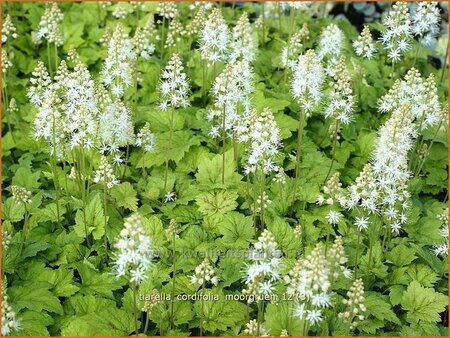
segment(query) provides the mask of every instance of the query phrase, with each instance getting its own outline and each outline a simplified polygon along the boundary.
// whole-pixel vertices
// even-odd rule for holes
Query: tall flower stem
[[[165,24],[165,16],[163,16],[162,29],[161,37],[160,54],[160,58],[163,59],[164,43]]]
[[[266,188],[266,173],[265,175],[263,168],[262,171],[261,190],[261,231],[265,230],[264,229],[265,223],[265,210],[266,192],[265,194]],[[263,197],[264,199],[264,200],[262,199]]]
[[[55,132],[56,125],[56,121],[54,116],[53,115],[52,121],[53,125],[52,132],[52,152],[53,152],[51,157],[52,159],[52,165],[53,177],[55,192],[56,203],[57,215],[57,220],[58,224],[62,227],[62,225],[60,222],[60,196],[59,179],[57,170],[56,137],[56,130]]]
[[[440,80],[441,84],[445,73],[445,70],[447,66],[448,50],[449,49],[448,42],[447,43],[446,52],[445,54],[444,61],[441,72]]]
[[[170,124],[169,129],[170,127],[169,134],[169,147],[173,146],[172,145],[173,133],[174,111],[174,109],[172,106],[170,114]],[[166,154],[165,172],[164,183],[164,191],[166,191],[167,187],[168,174],[169,164],[169,154]]]
[[[334,132],[332,150],[332,159],[328,172],[324,181],[325,184],[327,181],[332,170],[333,165],[335,161],[335,156],[337,144],[338,132],[339,128],[339,124],[336,120],[336,124]]]
[[[223,106],[222,123],[222,146],[223,150],[222,161],[222,184],[224,184],[225,180],[225,171],[226,153],[225,155],[226,149],[225,150],[226,144],[226,128],[225,130],[226,122],[226,112],[225,105]]]
[[[203,330],[204,312],[204,299],[205,281],[205,275],[206,271],[205,273],[204,271],[203,280],[201,291],[201,312],[200,329],[200,336],[203,336]]]
[[[138,321],[138,317],[137,298],[137,288],[136,284],[132,282],[131,284],[133,295],[134,320],[135,332],[135,336],[138,336],[139,332]]]
[[[301,144],[303,135],[304,126],[306,118],[306,115],[304,111],[300,111],[299,122],[298,132],[297,145],[296,161],[295,172],[295,178],[297,179],[298,177],[300,161]]]
[[[106,260],[108,256],[108,252],[107,227],[107,185],[105,181],[104,185],[103,198],[104,218],[104,228],[105,232],[104,237],[105,257],[105,261]],[[106,176],[106,169],[105,171],[105,178]]]
[[[28,225],[29,213],[25,204],[24,206],[25,210],[24,221],[23,230],[21,234],[21,240],[18,253],[15,260],[15,264],[16,266],[18,262],[22,253],[24,245],[28,235]]]
[[[171,301],[171,315],[170,315],[172,327],[174,327],[175,326],[174,321],[174,305],[175,291],[175,287],[176,267],[176,241],[175,243],[176,234],[177,233],[173,232],[172,243],[173,241],[173,251],[172,255],[173,259],[172,265],[173,263],[172,276],[172,282]]]
[[[358,230],[357,240],[356,251],[355,265],[355,269],[354,280],[358,279],[357,278],[358,270],[359,257],[360,251],[360,241],[361,231]]]

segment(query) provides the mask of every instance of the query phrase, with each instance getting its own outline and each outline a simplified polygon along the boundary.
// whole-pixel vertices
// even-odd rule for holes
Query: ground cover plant
[[[410,335],[448,335],[448,136],[447,7],[447,3],[341,3],[275,2],[259,3],[165,2],[18,3],[2,2],[2,335],[126,336],[131,335],[203,336]]]

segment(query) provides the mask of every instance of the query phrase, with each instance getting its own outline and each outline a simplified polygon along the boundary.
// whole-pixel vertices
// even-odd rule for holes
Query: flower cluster
[[[303,47],[303,42],[309,38],[309,30],[308,26],[305,22],[301,29],[293,34],[289,40],[287,46],[283,47],[281,54],[281,66],[286,67],[292,68],[298,65],[297,58],[301,52]]]
[[[346,307],[345,311],[338,314],[338,317],[342,319],[347,322],[351,322],[350,327],[351,330],[355,329],[358,324],[358,320],[362,322],[365,318],[362,313],[366,311],[366,308],[364,304],[365,297],[364,296],[364,287],[363,283],[361,279],[356,279],[352,285],[347,293],[347,299],[343,299],[343,303]]]
[[[354,108],[355,102],[352,89],[351,78],[343,58],[341,58],[338,64],[337,64],[331,85],[331,91],[329,95],[329,102],[324,112],[325,118],[332,118],[333,122],[345,124],[349,124],[352,119],[352,113]]]
[[[149,153],[153,151],[155,146],[155,137],[153,133],[151,132],[150,128],[150,124],[147,122],[136,135],[135,145],[142,148],[145,152],[149,152]]]
[[[113,270],[118,277],[123,276],[129,276],[132,283],[139,284],[147,278],[146,274],[151,265],[151,259],[153,258],[154,254],[152,247],[152,242],[150,236],[146,233],[141,216],[138,214],[134,214],[124,221],[124,227],[121,231],[119,236],[113,246],[118,250],[115,255]]]
[[[62,45],[63,42],[62,37],[60,30],[60,25],[63,19],[64,19],[64,15],[55,1],[51,6],[47,6],[43,15],[41,18],[37,31],[32,32],[32,39],[34,43],[39,44],[44,40],[48,40],[48,43],[53,43],[58,46]]]
[[[13,39],[13,40],[17,38],[16,28],[13,24],[11,18],[12,17],[8,14],[5,19],[3,23],[1,33],[2,31],[2,44],[7,42],[9,38],[9,40]]]
[[[326,204],[329,205],[333,205],[340,197],[342,193],[342,185],[340,182],[340,175],[338,171],[330,177],[322,188],[323,194],[324,195],[320,194],[317,199],[317,204],[322,205]]]
[[[405,105],[395,110],[392,115],[379,130],[375,148],[373,153],[371,162],[376,182],[380,190],[381,206],[383,206],[383,213],[389,222],[393,232],[399,232],[402,226],[407,220],[404,210],[408,208],[408,199],[410,195],[407,189],[407,183],[410,176],[408,168],[408,154],[412,147],[416,131],[410,115],[410,107]]]
[[[437,2],[418,2],[414,4],[412,16],[412,31],[415,36],[418,36],[423,46],[430,47],[435,45],[437,36],[438,36],[440,29],[440,11]]]
[[[374,55],[376,51],[376,47],[369,28],[366,24],[361,33],[358,37],[353,43],[353,46],[357,55],[369,59],[373,58]]]
[[[169,223],[169,225],[166,231],[171,238],[175,237],[178,235],[179,231],[180,230],[177,222],[175,219],[171,219]]]
[[[181,41],[181,37],[186,34],[186,31],[185,31],[183,26],[177,17],[175,17],[175,18],[171,20],[169,24],[168,31],[165,41],[164,48],[169,48],[174,47],[178,44],[177,43]]]
[[[142,306],[142,311],[147,313],[148,316],[150,316],[154,307],[163,302],[162,301],[160,298],[160,294],[158,290],[157,289],[153,289],[151,295],[150,294],[150,299],[145,301],[143,307]]]
[[[246,174],[253,173],[259,168],[263,170],[266,174],[270,173],[274,171],[278,171],[278,166],[275,162],[275,156],[278,154],[281,143],[280,136],[280,131],[270,108],[267,107],[259,114],[255,111],[251,114],[248,120],[248,128],[246,136],[241,138],[249,143],[248,153],[246,163],[244,170]]]
[[[337,57],[341,54],[344,42],[345,36],[341,29],[335,24],[330,24],[323,29],[320,35],[318,46],[318,55],[322,60],[325,56],[329,56],[333,58]]]
[[[317,56],[315,52],[311,49],[304,54],[299,56],[297,61],[293,63],[292,68],[293,79],[291,85],[291,91],[294,98],[296,99],[306,112],[311,112],[320,101],[322,96],[321,88],[325,78],[324,71],[320,60]]]
[[[98,169],[95,171],[95,175],[93,179],[93,182],[98,183],[104,183],[109,188],[111,188],[116,185],[119,184],[119,180],[117,179],[115,175],[112,167],[108,160],[105,156],[102,156],[100,162]]]
[[[28,89],[27,95],[30,101],[33,105],[40,106],[45,98],[49,96],[50,90],[51,79],[47,70],[43,62],[39,60],[36,66],[32,73],[32,77],[30,79],[31,86]],[[2,60],[3,63],[3,57]]]
[[[15,332],[20,331],[20,321],[16,318],[16,314],[12,307],[9,305],[8,296],[6,293],[6,288],[4,282],[2,284],[2,336],[8,336]]]
[[[161,74],[161,81],[159,85],[159,90],[161,94],[161,100],[159,108],[164,111],[170,108],[174,108],[185,107],[189,105],[188,97],[189,89],[189,83],[186,75],[183,70],[184,68],[179,54],[173,54],[165,68]]]
[[[264,230],[258,239],[253,248],[250,252],[249,257],[251,264],[247,264],[244,279],[246,286],[242,293],[248,296],[248,302],[251,303],[258,300],[262,296],[271,296],[274,292],[274,282],[280,279],[281,255],[283,254],[277,249],[278,245],[273,234],[269,230]]]
[[[132,86],[132,76],[134,71],[136,58],[136,53],[134,49],[134,45],[133,40],[129,38],[122,25],[118,24],[108,42],[108,54],[103,65],[102,73],[102,79],[103,83],[107,88],[111,88],[111,92],[115,97],[119,97],[123,96],[126,87]]]
[[[448,248],[449,250],[448,241],[449,237],[448,220],[449,216],[448,215],[449,211],[447,207],[439,216],[438,214],[438,218],[442,223],[442,224],[440,232],[443,239],[444,240],[443,244],[435,245],[433,251],[436,256],[441,256],[448,255]]]
[[[288,286],[288,293],[294,296],[298,303],[294,311],[294,315],[301,319],[306,319],[310,325],[318,324],[323,318],[323,309],[331,306],[330,288],[332,287],[332,279],[337,277],[341,271],[345,274],[347,269],[343,266],[347,261],[343,248],[342,238],[337,237],[333,246],[325,256],[323,244],[317,244],[310,254],[304,259],[300,258],[288,275],[284,278]]]
[[[156,11],[160,17],[162,17],[166,19],[172,19],[179,16],[180,14],[179,10],[177,6],[176,2],[165,1],[161,1],[160,3],[159,1],[156,7]]]
[[[259,195],[256,200],[256,204],[257,206],[255,212],[259,213],[261,210],[265,210],[272,202],[269,197],[267,193],[264,191]]]
[[[412,35],[411,19],[408,8],[408,3],[404,2],[396,2],[388,13],[384,18],[383,22],[387,29],[382,34],[380,40],[384,47],[388,53],[388,57],[394,62],[399,61],[402,54],[410,48],[410,42]]]
[[[195,15],[191,21],[187,24],[185,30],[185,34],[188,36],[193,36],[197,35],[200,31],[206,19],[206,11],[205,6],[200,6],[195,14]]]
[[[119,151],[119,147],[135,143],[134,142],[134,129],[130,109],[120,101],[117,100],[110,103],[99,113],[99,122],[100,126],[98,132],[98,136],[102,145],[101,150],[103,153],[107,152],[116,153]]]
[[[64,122],[65,133],[69,135],[69,139],[70,147],[82,146],[88,148],[92,148],[95,142],[98,126],[98,110],[95,99],[95,84],[87,67],[80,61],[79,57],[73,49],[69,53],[69,60],[72,60],[75,65],[73,71],[69,72],[65,69],[61,74],[61,68],[65,66],[64,59],[61,63],[60,69],[57,75],[57,86],[55,89],[61,94],[58,96],[63,98],[64,105],[61,107],[64,112],[65,121]]]
[[[2,49],[2,51],[1,56],[2,54],[1,61],[2,73],[5,74],[6,74],[7,70],[13,66],[13,65],[8,55],[6,50],[4,49]]]
[[[190,277],[191,281],[192,284],[201,285],[205,285],[209,283],[210,283],[216,286],[218,284],[219,280],[217,276],[215,274],[214,270],[209,261],[206,257],[201,263],[201,264],[196,267],[194,271],[194,274]]]
[[[9,188],[11,189],[12,197],[15,202],[20,205],[26,205],[31,203],[31,195],[32,195],[31,191],[30,191],[23,187],[15,185],[13,185]]]
[[[251,319],[248,323],[245,324],[245,328],[242,332],[247,336],[259,336],[263,337],[270,336],[268,332],[262,324],[261,324],[257,322],[259,321]]]
[[[148,60],[155,50],[155,45],[150,41],[154,36],[154,27],[153,16],[150,16],[146,24],[142,27],[137,28],[133,37],[133,47],[136,55],[142,57],[144,60]]]
[[[237,62],[227,64],[223,71],[216,77],[211,90],[211,93],[214,98],[214,106],[208,111],[207,119],[213,123],[209,134],[213,137],[219,137],[224,131],[230,134],[237,133],[238,138],[246,128],[245,123],[245,118],[249,116],[251,107],[250,100],[250,95],[253,90],[253,74],[248,63],[244,61],[235,61]]]
[[[417,128],[419,133],[423,129],[436,124],[440,119],[441,107],[438,96],[438,92],[433,74],[430,74],[428,78],[424,80],[414,67],[408,71],[403,80],[397,80],[389,91],[383,97],[379,99],[379,108],[382,113],[391,113],[403,105],[409,105],[408,111],[412,118],[416,120],[418,124]]]
[[[111,15],[117,19],[125,19],[129,12],[129,10],[126,5],[126,4],[122,2],[118,2],[115,6],[113,11]]]
[[[229,46],[230,48],[230,52],[229,61],[234,62],[237,60],[242,60],[246,62],[252,62],[255,58],[256,43],[252,35],[252,28],[249,21],[248,17],[245,12],[239,19],[236,25],[233,29],[231,39]]]
[[[6,251],[7,251],[12,239],[12,237],[4,226],[2,228],[2,251],[4,255]]]
[[[225,61],[228,56],[228,46],[230,38],[230,34],[225,19],[224,19],[220,10],[215,8],[208,17],[203,26],[200,32],[200,37],[199,42],[200,46],[199,49],[203,60],[207,60],[209,63],[213,64],[219,61]]]

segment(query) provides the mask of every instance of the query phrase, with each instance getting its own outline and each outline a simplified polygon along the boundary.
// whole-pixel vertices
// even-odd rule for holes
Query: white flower
[[[300,55],[292,67],[292,71],[293,77],[291,85],[291,91],[294,98],[302,105],[305,110],[310,111],[319,103],[322,95],[321,89],[325,78],[323,67],[320,60],[315,54],[314,50],[308,50],[304,55]]]
[[[329,224],[334,225],[335,225],[339,222],[342,217],[342,214],[338,212],[331,210],[330,210],[326,216],[326,218]]]
[[[313,325],[320,322],[322,319],[322,315],[321,310],[307,310],[306,320],[311,324],[309,325]]]
[[[134,44],[133,40],[129,38],[122,25],[118,24],[108,43],[108,55],[103,65],[102,74],[102,80],[105,86],[112,88],[113,95],[119,98],[124,94],[124,89],[132,85],[133,81],[133,75],[136,59],[136,53],[134,49]]]
[[[362,56],[368,59],[371,59],[374,55],[376,51],[376,47],[371,34],[370,31],[369,26],[365,25],[359,37],[353,42],[353,46],[355,50],[355,52],[358,56]]]
[[[105,156],[102,156],[101,159],[99,167],[95,172],[95,175],[93,179],[93,182],[106,184],[107,187],[110,188],[120,183],[118,179],[117,179],[115,175],[112,167]]]
[[[327,293],[321,292],[323,293],[314,294],[311,298],[311,304],[317,307],[324,308],[328,307],[331,305],[331,301],[329,296]]]
[[[151,260],[154,255],[151,238],[147,234],[142,222],[142,218],[138,214],[134,214],[125,221],[124,226],[116,240],[114,246],[117,250],[114,257],[113,270],[117,277],[124,276],[128,276],[131,283],[139,284],[146,279],[146,275],[151,265]]]
[[[266,175],[272,171],[278,171],[278,166],[274,164],[268,167],[266,164],[268,160],[270,160],[275,163],[275,157],[278,154],[281,143],[280,136],[280,131],[277,125],[271,110],[269,108],[265,108],[261,113],[253,112],[250,116],[247,123],[247,128],[245,137],[249,145],[248,152],[246,158],[246,165],[248,169],[248,172],[254,172],[258,166],[265,171]]]
[[[413,5],[412,18],[412,30],[413,34],[419,37],[422,44],[427,47],[432,47],[436,43],[436,39],[439,34],[440,28],[439,22],[440,20],[440,11],[437,2],[418,2]]]
[[[2,283],[2,336],[8,336],[13,333],[17,333],[21,328],[21,324],[19,319],[17,319],[16,314],[12,307],[9,305],[9,301],[8,296],[6,293],[6,288]]]
[[[253,74],[247,61],[237,61],[232,63],[227,64],[224,69],[216,78],[211,89],[211,93],[214,99],[214,104],[208,112],[207,119],[213,123],[209,134],[212,136],[223,136],[224,131],[228,135],[232,135],[242,142],[247,135],[244,135],[246,130],[246,120],[250,114],[251,110],[250,95],[254,90],[253,83]]]
[[[239,59],[247,62],[251,62],[255,59],[256,43],[252,35],[252,28],[249,21],[246,13],[243,13],[239,19],[236,25],[233,29],[232,34],[232,38],[229,45],[230,51],[229,62],[234,62]]]
[[[202,59],[206,60],[213,64],[217,62],[226,60],[227,56],[228,46],[230,38],[229,35],[229,31],[226,22],[221,13],[220,9],[215,8],[208,17],[203,26],[200,32],[199,47]]]
[[[296,306],[294,310],[294,316],[299,317],[297,318],[303,319],[306,313],[305,306],[304,302]]]
[[[388,56],[394,62],[399,60],[402,53],[406,51],[409,47],[409,41],[411,40],[412,36],[411,18],[408,9],[408,4],[405,2],[396,2],[387,14],[383,19],[383,22],[386,28],[386,31],[382,33],[380,40],[383,45],[388,52]]]
[[[201,285],[210,283],[214,285],[218,285],[218,278],[219,277],[215,276],[215,272],[208,259],[206,257],[194,270],[194,274],[190,276],[191,282],[192,284]]]
[[[335,67],[331,89],[328,100],[328,104],[323,113],[326,118],[333,118],[336,123],[349,124],[351,121],[355,102],[352,90],[351,78],[349,73],[345,64],[345,60],[341,58]]]
[[[359,231],[365,230],[367,229],[369,224],[368,219],[367,217],[356,217],[355,220],[355,225]]]
[[[2,29],[2,44],[7,42],[9,38],[9,40],[13,39],[13,40],[17,38],[18,36],[16,32],[16,28],[13,24],[11,18],[11,17],[8,13],[7,15],[3,22]]]
[[[181,59],[179,54],[175,53],[171,57],[165,68],[161,73],[161,81],[159,85],[159,89],[161,96],[160,107],[163,111],[169,108],[189,107],[188,95],[189,91],[189,83],[182,64]]]
[[[60,25],[64,17],[64,15],[60,9],[55,1],[50,7],[50,5],[46,6],[45,12],[41,18],[37,30],[32,32],[32,41],[37,44],[42,43],[42,40],[46,40],[50,43],[53,43],[58,46],[62,45],[63,41],[61,32],[60,31]]]
[[[147,121],[145,124],[136,136],[135,145],[142,148],[145,152],[151,152],[154,150],[155,144],[155,137],[153,133],[152,133],[150,129],[150,125]]]
[[[176,193],[174,192],[167,192],[164,199],[164,203],[171,202],[175,200],[176,198]]]
[[[335,24],[330,24],[324,28],[321,33],[319,38],[318,47],[318,55],[322,60],[326,56],[337,57],[341,54],[344,40],[345,36],[341,29]]]

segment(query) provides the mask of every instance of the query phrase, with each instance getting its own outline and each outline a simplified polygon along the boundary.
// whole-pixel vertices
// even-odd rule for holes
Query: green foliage
[[[351,21],[354,4],[317,3],[289,14],[291,5],[266,4],[263,28],[255,25],[263,10],[261,4],[230,2],[218,5],[230,30],[234,27],[242,13],[248,13],[258,52],[252,64],[254,90],[249,97],[250,108],[258,113],[269,107],[280,130],[280,144],[275,161],[283,171],[279,173],[246,172],[249,142],[233,142],[237,136],[230,132],[225,141],[211,136],[211,122],[208,117],[215,101],[211,88],[226,62],[204,63],[198,47],[199,35],[182,34],[174,47],[161,49],[173,19],[160,20],[155,2],[147,2],[137,9],[137,5],[125,2],[109,4],[70,2],[57,4],[65,15],[60,27],[63,45],[34,44],[31,38],[47,5],[42,3],[6,2],[1,10],[10,15],[19,35],[2,45],[14,65],[2,74],[2,186],[2,222],[3,234],[2,271],[6,295],[20,322],[19,336],[200,336],[226,336],[245,335],[246,324],[257,319],[270,335],[369,336],[447,336],[446,319],[448,308],[448,257],[434,255],[433,248],[444,243],[441,215],[446,206],[448,183],[448,132],[444,120],[440,129],[433,125],[417,133],[409,155],[408,208],[404,215],[408,220],[398,234],[390,231],[391,220],[382,212],[369,214],[369,228],[358,233],[354,220],[361,215],[361,208],[342,209],[337,197],[332,203],[316,204],[327,178],[338,172],[343,189],[353,184],[366,163],[372,160],[380,127],[392,116],[379,110],[379,100],[413,65],[425,77],[433,73],[442,105],[448,94],[448,71],[435,65],[443,64],[447,39],[440,37],[437,49],[425,48],[415,39],[399,61],[392,64],[379,41],[376,54],[371,60],[357,56],[352,45],[362,27]],[[139,56],[132,79],[121,100],[130,110],[135,134],[147,122],[155,138],[154,150],[146,152],[132,140],[112,152],[100,151],[110,159],[117,184],[106,187],[93,181],[101,157],[98,147],[66,146],[55,162],[47,142],[34,139],[33,123],[38,109],[29,100],[30,77],[39,60],[43,62],[54,78],[57,66],[65,59],[70,70],[69,50],[74,47],[97,85],[102,83],[101,72],[107,53],[107,33],[121,23],[129,37],[154,17],[156,32],[150,40],[157,49],[147,60]],[[281,52],[290,37],[306,23],[310,31],[299,50],[303,54],[310,49],[319,50],[318,40],[322,30],[333,22],[346,34],[342,54],[349,71],[355,103],[351,123],[339,125],[339,138],[333,143],[333,120],[324,116],[334,79],[326,74],[320,103],[307,114],[299,150],[297,146],[300,118],[305,111],[291,93],[292,70],[281,65]],[[321,308],[322,321],[313,325],[295,315],[296,305],[309,299],[285,299],[288,283],[284,278],[299,258],[304,258],[320,242],[329,253],[335,236],[342,236],[348,269],[354,273],[350,279],[338,274],[331,279],[331,307]],[[264,229],[271,231],[281,254],[279,276],[272,281],[278,300],[249,303],[244,299],[226,301],[226,295],[242,296],[251,249]],[[133,289],[128,276],[116,277],[117,239],[126,218],[138,212],[151,241],[155,256],[143,282],[137,287],[136,318]],[[159,109],[161,72],[174,52],[179,53],[190,85],[187,107],[163,110]],[[364,283],[366,309],[354,328],[339,315],[348,304],[344,302],[356,274]],[[206,256],[219,283],[194,284],[190,278]],[[185,28],[197,13],[190,3],[178,2],[180,24]],[[31,191],[31,203],[20,204],[12,196],[12,184]],[[157,302],[148,313],[141,309],[150,303],[140,298],[154,293],[176,298]],[[373,20],[368,24],[375,39],[386,29],[382,23]],[[326,218],[330,210],[342,213],[342,219],[332,227]],[[177,297],[203,294],[208,300],[185,300]],[[7,111],[10,98],[16,99],[18,112]],[[113,14],[121,6],[127,12],[125,18],[116,18]],[[178,223],[175,236],[168,227],[172,219]],[[262,209],[260,201],[263,191],[270,199]],[[336,13],[351,8],[351,15],[335,17]],[[323,66],[331,66],[329,55],[322,59]],[[300,159],[296,178],[297,154]],[[387,10],[380,3],[376,9]]]

